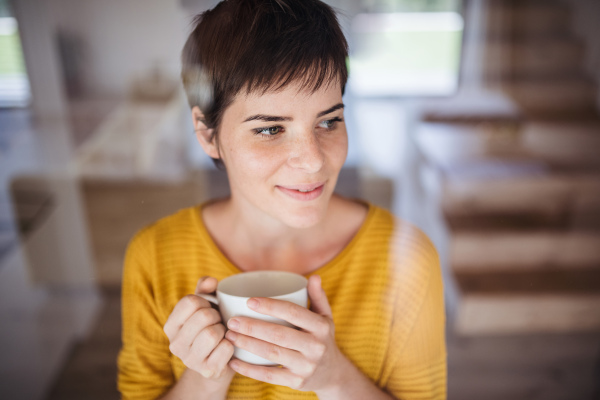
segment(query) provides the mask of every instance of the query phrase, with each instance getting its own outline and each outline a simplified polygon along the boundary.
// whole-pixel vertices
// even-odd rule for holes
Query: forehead
[[[299,83],[292,83],[278,90],[269,90],[263,93],[262,91],[254,91],[249,93],[243,92],[235,96],[233,101],[227,111],[231,110],[232,114],[246,114],[260,111],[262,114],[270,111],[281,115],[284,112],[291,115],[295,113],[304,112],[309,113],[313,111],[315,114],[335,104],[340,103],[342,98],[341,89],[339,83],[332,82],[329,84],[325,84],[315,91],[303,88]]]

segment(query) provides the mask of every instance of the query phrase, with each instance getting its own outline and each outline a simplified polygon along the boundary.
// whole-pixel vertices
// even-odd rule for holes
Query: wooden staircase
[[[459,115],[449,118],[426,117],[417,130],[417,143],[426,161],[426,175],[430,177],[429,195],[436,199],[446,235],[447,260],[458,295],[456,304],[452,304],[454,325],[458,334],[480,334],[587,331],[600,331],[600,119],[595,110],[596,84],[584,74],[582,66],[584,47],[569,31],[569,9],[559,2],[534,0],[518,1],[491,0],[489,10],[486,79],[496,88],[505,92],[519,107],[519,115],[498,117]]]

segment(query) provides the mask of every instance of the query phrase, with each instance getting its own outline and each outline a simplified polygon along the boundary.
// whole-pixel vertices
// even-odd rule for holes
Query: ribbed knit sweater
[[[334,258],[308,276],[318,273],[332,308],[336,341],[339,348],[369,379],[398,399],[446,399],[446,350],[445,346],[443,292],[439,261],[436,250],[428,238],[414,226],[395,218],[383,209],[369,204],[369,211],[362,226],[347,246]],[[164,218],[140,231],[129,244],[124,265],[122,301],[123,344],[118,361],[118,387],[124,399],[153,399],[166,392],[180,377],[186,368],[179,358],[170,353],[168,339],[162,328],[177,302],[186,295],[194,292],[198,279],[203,276],[212,276],[219,280],[242,271],[228,260],[214,242],[202,221],[201,205],[183,210]],[[228,390],[228,399],[315,399],[316,395],[258,381],[236,374]]]

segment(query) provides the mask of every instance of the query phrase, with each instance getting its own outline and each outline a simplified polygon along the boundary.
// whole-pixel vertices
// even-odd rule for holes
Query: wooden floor
[[[116,361],[121,344],[120,293],[120,287],[104,289],[105,304],[97,323],[88,339],[83,342],[74,345],[71,355],[50,392],[47,400],[108,400],[120,398],[116,385],[117,368]]]
[[[487,399],[535,400],[600,399],[600,339],[597,335],[587,334],[562,334],[560,335],[535,335],[459,338],[449,334],[448,339],[449,398],[455,400]]]

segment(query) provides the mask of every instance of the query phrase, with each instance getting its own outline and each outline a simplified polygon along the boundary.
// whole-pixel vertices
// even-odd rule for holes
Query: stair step
[[[526,232],[551,231],[567,231],[571,229],[566,213],[557,213],[553,214],[538,212],[504,214],[500,213],[490,214],[484,214],[473,212],[462,214],[445,214],[446,224],[452,232],[460,234],[475,232],[488,232],[497,233],[518,231],[520,233]],[[580,231],[589,231],[600,230],[600,229],[580,229]]]
[[[571,219],[584,215],[600,213],[600,173],[578,174],[555,174],[543,170],[537,171],[533,169],[525,172],[521,175],[513,171],[509,171],[506,176],[495,178],[491,173],[468,177],[464,175],[460,176],[450,177],[441,182],[441,191],[440,196],[443,210],[456,216],[473,215],[507,215],[531,213],[538,215],[551,215],[555,216],[561,213],[567,213]],[[473,176],[477,172],[473,166]]]
[[[600,331],[600,266],[582,269],[549,269],[537,270],[485,272],[458,272],[453,275],[460,292],[460,296],[455,315],[455,329],[459,334],[466,335],[504,334],[553,332]]]
[[[592,230],[586,231],[575,231],[547,229],[533,230],[527,230],[522,228],[513,230],[505,229],[495,231],[493,225],[488,229],[476,230],[472,229],[461,231],[452,229],[449,236],[449,259],[452,270],[456,272],[463,271],[477,271],[482,272],[497,271],[536,270],[548,268],[559,268],[580,269],[596,264],[600,265],[600,232]]]
[[[477,272],[459,272],[454,274],[454,278],[462,293],[485,295],[500,294],[507,295],[572,294],[600,294],[600,266],[595,268],[577,269],[554,269],[515,271],[497,271],[481,273]]]
[[[472,336],[512,334],[590,332],[600,332],[600,294],[587,294],[581,295],[575,294],[511,295],[499,294],[485,295],[464,293],[456,312],[454,328],[459,335]]]
[[[528,214],[555,218],[568,214],[570,227],[598,226],[600,218],[600,160],[596,149],[600,148],[600,124],[597,120],[585,123],[531,121],[519,124],[501,123],[425,123],[420,125],[417,134],[417,142],[427,161],[422,167],[421,178],[424,185],[439,197],[443,210],[448,214],[456,216],[524,215]]]
[[[508,82],[502,83],[502,87],[518,105],[522,112],[531,117],[538,115],[550,114],[565,115],[576,115],[580,113],[593,112],[595,106],[596,86],[592,81],[580,76],[576,76],[557,80],[531,79],[518,79]]]
[[[533,156],[552,161],[559,164],[567,164],[572,160],[578,160],[579,163],[589,165],[600,165],[600,121],[594,120],[590,121],[532,121],[522,125],[520,145],[528,150],[526,151]]]
[[[494,0],[488,2],[489,6],[488,31],[492,36],[516,35],[517,36],[531,36],[558,35],[568,32],[570,19],[570,12],[567,6],[557,2],[551,1],[518,1]]]
[[[551,269],[489,272],[458,272],[453,275],[460,292],[453,319],[455,331],[462,336],[540,333],[589,332],[600,332],[600,265],[586,268],[565,270]]]
[[[521,129],[519,121],[513,120],[495,121],[480,120],[453,122],[421,122],[416,129],[415,137],[420,151],[430,163],[436,166],[447,166],[491,157],[500,154],[513,159],[526,156],[518,149],[518,136]]]
[[[529,161],[566,167],[573,166],[596,168],[600,167],[600,158],[596,149],[600,149],[600,120],[590,119],[578,121],[562,120],[534,120],[520,121],[516,120],[490,121],[484,119],[458,122],[421,122],[416,130],[416,139],[421,151],[430,162],[436,165],[448,166],[454,164],[461,164],[488,159],[510,162]]]
[[[443,210],[447,213],[458,216],[477,215],[507,215],[518,214],[555,215],[559,213],[568,213],[571,219],[578,219],[583,216],[600,213],[600,165],[568,165],[572,158],[560,163],[552,163],[529,158],[527,153],[524,149],[511,150],[510,145],[503,151],[486,149],[475,133],[461,133],[457,140],[449,140],[443,135],[439,135],[439,141],[434,134],[419,143],[427,161],[421,166],[420,177],[422,185],[433,195],[437,196]],[[540,140],[534,134],[532,141]]]
[[[492,180],[481,179],[471,180],[458,180],[451,182],[444,182],[441,194],[441,204],[444,211],[453,215],[460,216],[472,215],[476,216],[493,214],[498,215],[524,214],[531,213],[543,216],[557,216],[564,212],[569,205],[569,199],[575,196],[569,189],[573,186],[566,180],[547,179],[518,179],[514,176],[512,179]]]
[[[487,230],[478,230],[463,226],[461,230],[451,229],[451,260],[452,273],[458,292],[458,299],[453,303],[455,331],[461,335],[471,335],[595,331],[600,331],[600,234],[585,232],[527,231],[528,227],[521,226],[512,231],[494,226]],[[455,256],[460,252],[461,258]]]
[[[564,36],[554,37],[550,36],[528,40],[524,39],[488,40],[487,47],[486,71],[488,79],[499,79],[512,77],[525,78],[534,76],[548,78],[553,78],[568,75],[573,75],[581,70],[584,54],[584,47],[581,42],[570,36]]]

